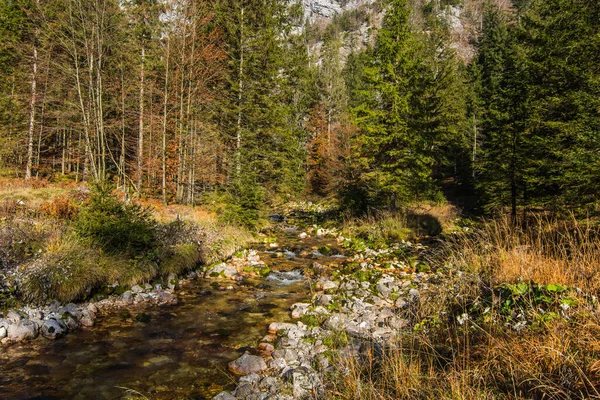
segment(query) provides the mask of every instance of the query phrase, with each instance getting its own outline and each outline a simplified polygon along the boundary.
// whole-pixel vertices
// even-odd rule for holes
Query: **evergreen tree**
[[[381,29],[378,33],[376,45],[369,53],[369,59],[365,65],[362,75],[365,82],[355,95],[361,99],[358,106],[353,109],[357,126],[361,129],[361,164],[366,168],[361,178],[374,203],[385,204],[392,209],[418,196],[424,179],[428,179],[427,163],[418,151],[419,138],[410,135],[408,124],[411,90],[415,80],[416,67],[418,63],[415,38],[410,29],[409,21],[410,13],[405,0],[394,0],[389,2],[388,9]]]
[[[518,61],[517,50],[514,33],[510,31],[506,16],[501,11],[490,5],[484,16],[483,31],[478,43],[478,55],[476,61],[479,79],[478,85],[479,95],[483,110],[482,135],[476,174],[483,202],[489,209],[510,206],[512,218],[516,218],[518,204],[525,196],[524,171],[528,148],[523,133],[523,125],[526,94],[524,85],[520,83],[524,77],[524,73]]]
[[[527,155],[530,164],[527,170],[528,196],[538,205],[547,207],[568,206],[587,211],[598,211],[598,190],[600,168],[598,163],[600,150],[600,47],[600,6],[598,2],[583,0],[549,0],[545,1],[534,1],[522,18],[522,32],[519,38],[522,58],[528,71],[528,87],[527,122],[526,129],[531,139],[531,145]]]

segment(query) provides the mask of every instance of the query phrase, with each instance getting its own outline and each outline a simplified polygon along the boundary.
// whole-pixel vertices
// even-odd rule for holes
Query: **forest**
[[[0,0],[0,398],[72,398],[235,399],[600,399],[600,2],[593,0]],[[63,341],[39,344],[37,337]]]
[[[396,209],[415,201],[451,198],[480,213],[511,212],[514,217],[531,209],[594,215],[598,208],[597,167],[599,116],[598,4],[590,0],[519,1],[509,6],[486,2],[482,5],[479,30],[472,40],[475,53],[469,60],[459,56],[450,42],[449,24],[439,11],[446,3],[433,1],[418,7],[401,0],[374,5],[387,10],[381,27],[368,41],[348,54],[341,52],[345,30],[373,17],[364,11],[344,14],[325,27],[304,25],[301,4],[273,1],[51,1],[2,1],[1,19],[0,78],[1,163],[6,175],[77,181],[108,180],[127,193],[159,198],[166,203],[203,204],[218,199],[248,209],[307,196],[336,198],[348,210]],[[320,41],[318,52],[309,44]]]

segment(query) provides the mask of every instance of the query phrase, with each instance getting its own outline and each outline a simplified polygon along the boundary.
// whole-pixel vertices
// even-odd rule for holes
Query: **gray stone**
[[[144,290],[141,286],[137,285],[135,285],[131,287],[131,291],[134,293],[142,293]]]
[[[275,358],[269,362],[269,367],[279,373],[280,372],[287,366],[287,361],[283,358]]]
[[[20,321],[20,320],[24,319],[23,315],[22,315],[16,311],[12,310],[10,310],[5,318],[14,322]]]
[[[224,263],[220,263],[207,270],[205,274],[205,277],[223,276],[227,278],[230,278],[237,275],[237,270],[235,266]]]
[[[133,294],[131,291],[126,291],[121,297],[122,301],[126,304],[133,304],[134,299]]]
[[[236,398],[229,393],[224,391],[222,392],[221,392],[212,398],[212,400],[236,400]]]
[[[268,393],[256,392],[246,397],[246,400],[265,400],[269,398],[269,394]]]
[[[267,366],[265,362],[261,357],[255,356],[249,354],[245,354],[236,360],[229,363],[228,366],[229,371],[237,375],[246,375],[250,373],[254,373],[261,372],[267,369]]]
[[[271,393],[277,393],[280,389],[282,385],[282,382],[278,379],[274,377],[270,376],[268,376],[263,379],[260,383],[260,388],[267,391]]]
[[[279,349],[274,351],[272,355],[274,359],[278,359],[279,358],[285,360],[286,363],[292,363],[297,361],[298,359],[298,353],[296,350],[292,349]]]
[[[316,284],[317,288],[325,291],[334,289],[338,287],[340,285],[336,282],[332,281],[325,278],[321,278]]]
[[[287,336],[288,338],[296,341],[304,337],[305,337],[306,333],[304,330],[295,327],[289,330],[288,329]]]
[[[70,303],[60,308],[59,309],[59,313],[63,314],[67,314],[67,313],[71,315],[76,319],[80,319],[82,315],[81,311],[76,304],[72,303]]]
[[[158,297],[158,302],[161,304],[177,304],[178,301],[176,296],[174,294],[167,292],[159,292]]]
[[[41,327],[41,333],[43,337],[54,340],[59,338],[63,336],[67,333],[67,329],[66,324],[62,321],[53,319],[49,319],[44,321]]]
[[[0,339],[2,339],[7,336],[7,331],[6,327],[2,326],[0,326]]]
[[[48,305],[48,309],[50,312],[57,313],[59,309],[61,304],[58,301],[54,300]]]
[[[260,380],[260,376],[255,373],[250,373],[240,378],[239,381],[240,384],[245,383],[249,383],[257,387],[258,384]]]
[[[395,306],[402,309],[406,308],[407,304],[407,303],[404,298],[400,297],[395,301]]]
[[[242,383],[237,386],[237,387],[233,393],[234,396],[239,399],[244,399],[255,391],[254,385],[253,385],[249,383]]]
[[[79,327],[79,323],[77,319],[72,314],[66,313],[62,314],[60,319],[62,320],[67,327],[69,331],[74,331],[78,329]]]
[[[298,399],[303,398],[307,396],[312,392],[313,388],[313,384],[307,375],[303,373],[295,370],[292,374],[293,392],[293,396]]]
[[[310,306],[310,304],[304,303],[296,303],[291,306],[292,311],[291,315],[293,319],[298,319],[300,318],[307,313]]]
[[[409,291],[409,295],[413,301],[418,299],[420,295],[419,290],[415,289],[410,289]]]
[[[11,341],[17,342],[30,339],[35,339],[38,335],[38,327],[36,323],[30,320],[20,320],[13,323],[8,326],[7,335],[8,339]]]
[[[331,295],[323,294],[320,294],[316,295],[314,300],[316,304],[323,305],[321,306],[326,306],[330,304],[333,300],[333,298]]]
[[[88,327],[90,327],[94,325],[94,320],[95,322],[96,317],[95,313],[94,313],[88,309],[84,309],[83,312],[82,318],[80,320],[81,325]]]

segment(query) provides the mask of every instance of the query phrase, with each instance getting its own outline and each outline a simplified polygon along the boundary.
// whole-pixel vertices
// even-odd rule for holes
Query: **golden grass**
[[[456,235],[451,241],[452,260],[459,268],[485,274],[496,282],[532,281],[543,284],[559,284],[578,287],[589,292],[597,292],[600,288],[600,232],[589,220],[581,222],[573,218],[567,220],[554,220],[544,217],[538,217],[525,227],[514,226],[507,217],[485,223],[483,227],[465,235]]]
[[[392,212],[381,212],[357,218],[347,218],[343,224],[344,228],[342,233],[348,237],[357,237],[371,243],[378,245],[414,238],[426,236],[436,236],[444,232],[455,230],[455,222],[459,215],[458,209],[450,204],[440,204],[418,203],[407,207],[404,211]]]
[[[409,399],[600,399],[600,306],[590,295],[599,295],[600,241],[598,231],[590,221],[556,220],[541,216],[515,228],[508,218],[488,221],[479,228],[451,235],[446,248],[446,262],[453,267],[445,272],[440,282],[421,292],[420,301],[402,315],[411,321],[412,328],[404,331],[381,352],[366,352],[359,356],[342,356],[337,360],[335,372],[326,379],[329,386],[327,397],[331,399],[371,399],[376,400]],[[537,303],[533,300],[534,294],[508,297],[519,303],[507,303],[502,284],[527,281],[529,288],[540,288],[530,282],[543,285],[556,284],[582,288],[583,292],[571,290],[563,294],[577,305],[562,312],[555,302]],[[513,329],[519,314],[526,314],[529,324],[523,329]],[[469,312],[469,319],[459,324],[456,317]]]

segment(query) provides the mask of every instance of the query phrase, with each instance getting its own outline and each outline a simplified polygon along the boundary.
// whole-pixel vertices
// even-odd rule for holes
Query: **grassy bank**
[[[359,357],[342,355],[337,361],[335,373],[328,377],[328,399],[581,399],[600,398],[600,321],[597,297],[600,292],[600,252],[599,231],[590,221],[560,220],[541,217],[515,227],[508,219],[486,221],[471,227],[453,229],[454,233],[438,236],[435,247],[425,251],[438,282],[422,293],[418,303],[400,312],[411,324],[390,343],[370,347]],[[347,234],[363,235],[371,244],[418,236],[405,217],[386,215],[381,218],[355,222],[346,226]],[[377,233],[370,236],[362,234],[365,230]]]
[[[1,279],[0,306],[7,308],[20,301],[38,304],[54,299],[64,302],[80,301],[108,291],[118,291],[135,284],[160,282],[164,284],[170,274],[179,275],[205,264],[210,264],[227,257],[247,244],[253,237],[244,229],[220,223],[215,216],[201,209],[181,206],[167,207],[151,202],[123,202],[118,194],[106,188],[90,190],[85,187],[58,186],[40,182],[33,182],[28,186],[22,183],[17,187],[5,184],[0,192],[0,254],[2,261],[0,268]]]

